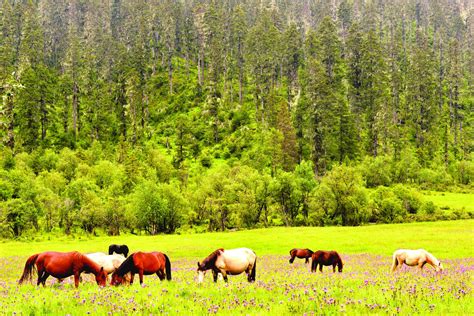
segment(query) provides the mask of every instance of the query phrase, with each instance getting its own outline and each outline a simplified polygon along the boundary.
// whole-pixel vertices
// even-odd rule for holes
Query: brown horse
[[[37,286],[41,283],[45,286],[46,279],[51,275],[56,278],[62,279],[73,275],[76,289],[79,284],[79,277],[82,272],[93,273],[99,286],[106,286],[107,274],[103,268],[81,253],[75,251],[66,253],[60,252],[45,252],[33,255],[27,259],[23,273],[18,283],[21,284],[26,280],[31,280],[35,264],[36,266],[38,275]]]
[[[338,268],[338,272],[342,272],[343,267],[343,263],[340,256],[339,255],[336,251],[323,251],[319,250],[315,252],[314,252],[312,256],[312,263],[311,272],[316,272],[316,271],[319,264],[319,271],[322,272],[322,269],[323,265],[328,266],[332,265],[333,267],[333,272],[335,272],[336,266],[337,264]]]
[[[301,259],[305,259],[305,264],[309,263],[309,257],[310,259],[313,253],[314,252],[309,249],[301,249],[295,248],[291,250],[290,251],[290,255],[291,257],[289,261],[290,264],[293,263],[296,257]]]
[[[161,281],[166,277],[167,280],[171,280],[171,265],[168,256],[160,252],[137,252],[130,255],[112,275],[111,285],[117,285],[122,284],[126,281],[124,275],[130,272],[131,273],[130,284],[133,284],[135,272],[139,274],[140,285],[143,285],[143,275],[157,274]]]

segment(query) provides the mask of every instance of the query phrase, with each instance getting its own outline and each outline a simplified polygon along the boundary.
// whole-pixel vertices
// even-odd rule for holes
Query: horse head
[[[202,283],[207,270],[204,263],[197,262],[198,268],[197,267],[198,279],[198,283]]]
[[[443,266],[441,262],[439,260],[438,263],[435,267],[436,272],[439,272],[443,270]]]
[[[107,277],[107,273],[102,266],[100,270],[96,275],[96,281],[99,286],[105,287],[106,285]]]
[[[124,278],[123,276],[119,276],[119,275],[116,270],[115,272],[113,272],[111,280],[111,285],[117,285],[115,286],[122,284],[124,282]]]

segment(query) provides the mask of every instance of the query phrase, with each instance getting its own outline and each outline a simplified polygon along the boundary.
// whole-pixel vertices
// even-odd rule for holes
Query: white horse
[[[108,255],[104,253],[100,252],[95,252],[97,253],[93,253],[85,254],[87,257],[96,263],[100,266],[102,266],[107,273],[108,274],[112,273],[117,270],[120,266],[126,259],[127,258],[120,254],[116,254]],[[130,275],[128,274],[125,278],[127,282],[128,281],[130,280]]]
[[[404,264],[411,266],[418,266],[421,270],[425,264],[429,264],[438,272],[444,269],[440,261],[431,254],[424,249],[412,250],[403,249],[399,249],[394,252],[393,257],[393,262],[391,270],[393,272],[400,266]]]
[[[228,281],[227,275],[237,275],[246,272],[249,283],[255,281],[256,273],[256,255],[253,250],[246,248],[240,248],[228,250],[225,250],[221,248],[212,253],[200,263],[198,261],[198,281],[200,284],[203,280],[207,270],[212,270],[213,274],[214,282],[217,282],[218,274],[222,274],[224,281]]]

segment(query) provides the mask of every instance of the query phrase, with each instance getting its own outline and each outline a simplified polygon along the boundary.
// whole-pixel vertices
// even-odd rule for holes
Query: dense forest
[[[2,0],[0,4],[0,139],[0,235],[7,238],[43,233],[149,234],[262,227],[277,225],[358,225],[371,222],[393,222],[474,216],[457,213],[447,215],[419,196],[422,189],[472,191],[474,178],[473,146],[474,70],[474,8],[471,0],[32,0]]]

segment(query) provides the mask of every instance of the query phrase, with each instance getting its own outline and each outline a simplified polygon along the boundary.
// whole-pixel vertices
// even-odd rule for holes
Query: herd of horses
[[[78,287],[81,273],[89,273],[94,275],[98,286],[106,286],[108,274],[112,274],[110,285],[133,284],[135,274],[139,275],[140,284],[143,285],[143,276],[156,274],[160,280],[172,280],[170,258],[166,254],[159,252],[135,252],[128,256],[129,250],[126,245],[110,245],[108,255],[100,252],[86,254],[82,254],[76,251],[70,252],[54,252],[50,251],[32,255],[27,260],[19,284],[32,280],[34,270],[37,270],[37,284],[45,286],[46,280],[49,276],[57,278],[61,282],[65,277],[73,276],[75,287]],[[198,283],[202,282],[207,271],[211,270],[216,283],[220,273],[225,281],[228,281],[227,275],[236,275],[246,272],[248,282],[256,281],[256,265],[257,257],[254,251],[248,248],[226,249],[220,248],[214,251],[201,262],[197,262]],[[332,266],[334,273],[338,267],[338,272],[342,272],[343,264],[341,257],[336,251],[325,251],[319,250],[314,252],[309,249],[295,249],[290,250],[290,265],[297,258],[304,259],[307,264],[311,258],[311,272],[322,271],[323,266]],[[391,270],[393,272],[402,265],[417,266],[421,269],[427,264],[431,265],[437,272],[443,269],[441,262],[424,249],[412,250],[401,249],[394,252]]]

